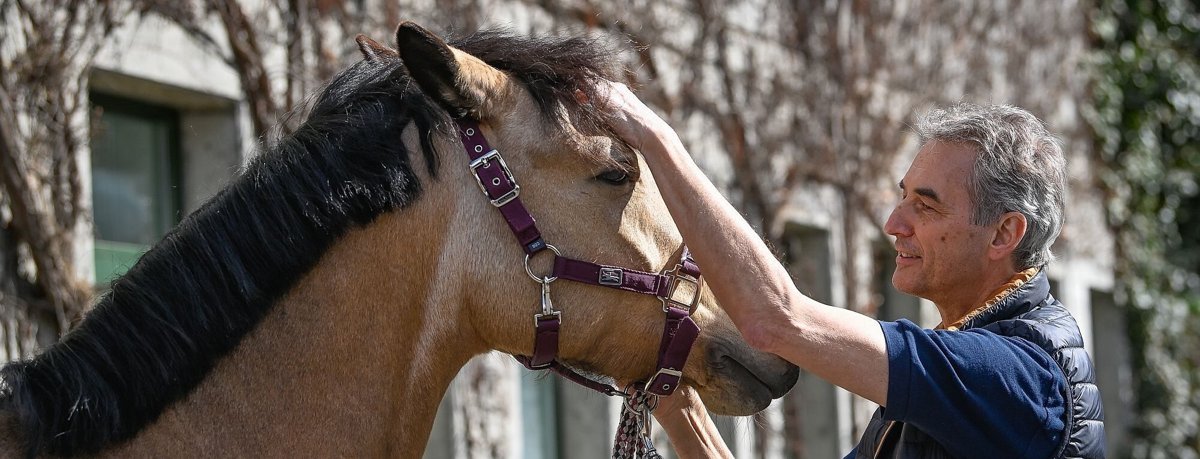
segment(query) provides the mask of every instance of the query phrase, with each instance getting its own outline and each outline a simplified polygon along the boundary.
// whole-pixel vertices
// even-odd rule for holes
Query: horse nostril
[[[769,387],[772,397],[777,399],[787,394],[797,383],[800,371],[799,367],[795,365],[785,361],[786,369],[782,374],[778,385]]]

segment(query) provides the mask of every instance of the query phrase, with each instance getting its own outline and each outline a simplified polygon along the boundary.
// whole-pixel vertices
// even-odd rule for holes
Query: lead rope
[[[661,459],[653,444],[651,437],[651,428],[652,424],[651,415],[658,402],[658,396],[644,391],[639,385],[635,383],[633,393],[624,399],[613,448],[612,459]]]

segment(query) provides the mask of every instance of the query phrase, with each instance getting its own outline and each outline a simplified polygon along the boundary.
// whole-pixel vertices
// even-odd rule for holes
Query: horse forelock
[[[576,128],[598,132],[606,131],[605,116],[601,108],[589,102],[598,99],[596,83],[602,80],[615,80],[619,79],[618,51],[605,39],[581,36],[563,38],[545,37],[528,38],[515,36],[502,30],[480,31],[462,38],[450,38],[449,44],[516,78],[534,99],[544,122],[554,124],[560,121],[557,117],[561,108],[577,115],[573,121]]]
[[[132,437],[159,417],[173,403],[188,395],[210,372],[219,359],[230,353],[338,238],[351,228],[368,224],[383,213],[403,208],[421,195],[421,187],[400,132],[412,123],[418,130],[423,158],[431,177],[437,176],[437,159],[432,136],[449,133],[449,116],[413,85],[398,58],[376,62],[361,61],[335,77],[316,98],[304,123],[256,157],[228,186],[172,230],[111,287],[82,322],[60,342],[32,360],[10,363],[0,370],[0,410],[14,419],[29,457],[47,453],[68,456],[93,453]],[[594,79],[610,77],[611,52],[586,39],[528,39],[497,32],[484,32],[450,43],[517,77],[536,99],[543,115],[552,115],[561,105],[585,113],[584,120],[599,122],[601,116],[574,96],[577,90],[591,97]]]

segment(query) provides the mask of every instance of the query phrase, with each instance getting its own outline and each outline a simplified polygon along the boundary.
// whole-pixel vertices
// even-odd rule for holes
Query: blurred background
[[[529,34],[585,34],[608,38],[623,49],[628,82],[677,129],[702,166],[788,265],[802,291],[824,302],[886,319],[906,317],[930,327],[938,322],[932,305],[891,290],[893,252],[881,225],[897,199],[896,184],[918,147],[908,127],[923,110],[958,101],[1016,104],[1033,112],[1063,137],[1070,173],[1068,220],[1049,270],[1053,291],[1080,321],[1104,399],[1110,457],[1200,458],[1200,264],[1200,5],[1194,0],[992,1],[578,0],[124,0],[0,0],[0,347],[6,360],[29,357],[70,328],[98,292],[184,216],[222,187],[265,138],[287,133],[299,120],[288,115],[335,73],[361,58],[352,39],[359,32],[389,44],[400,20],[413,20],[441,34],[464,35],[481,28],[502,27]],[[425,457],[608,457],[619,404],[563,382],[526,372],[501,355],[480,357],[465,367],[443,401]],[[718,420],[738,457],[839,458],[854,444],[875,406],[807,374],[794,391],[754,418]]]

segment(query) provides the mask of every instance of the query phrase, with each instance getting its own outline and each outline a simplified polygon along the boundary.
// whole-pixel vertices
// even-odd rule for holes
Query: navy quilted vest
[[[1099,459],[1105,457],[1105,441],[1101,397],[1096,385],[1092,362],[1083,347],[1083,340],[1075,320],[1058,300],[1049,295],[1049,284],[1044,272],[1039,272],[1029,281],[998,303],[965,322],[960,329],[982,328],[1000,335],[1023,338],[1045,350],[1059,366],[1069,383],[1067,399],[1073,401],[1068,405],[1066,425],[1069,429],[1054,458]],[[854,459],[889,458],[949,458],[954,457],[933,439],[913,426],[881,420],[881,414],[878,410],[865,430]]]

